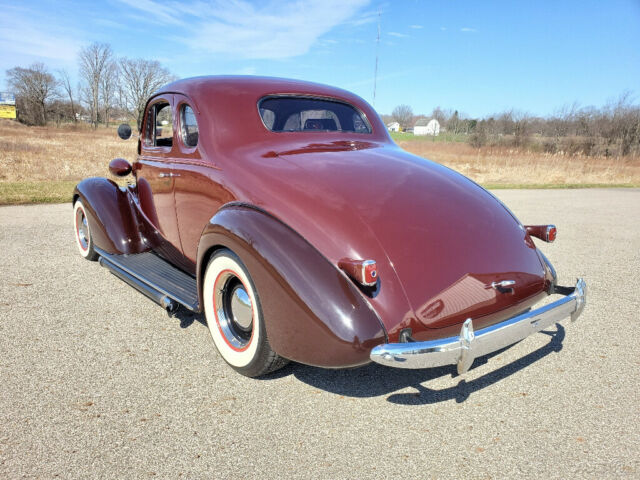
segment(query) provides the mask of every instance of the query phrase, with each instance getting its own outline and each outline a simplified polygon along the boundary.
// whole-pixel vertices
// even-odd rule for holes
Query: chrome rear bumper
[[[516,316],[502,322],[474,332],[471,317],[464,322],[459,336],[430,341],[386,344],[379,345],[372,349],[370,358],[377,363],[391,367],[413,369],[429,368],[456,364],[459,375],[468,371],[475,358],[485,355],[515,343],[534,333],[542,330],[569,316],[574,322],[582,312],[586,302],[587,287],[583,279],[578,279],[573,289],[560,287],[556,289],[566,296],[552,303]]]

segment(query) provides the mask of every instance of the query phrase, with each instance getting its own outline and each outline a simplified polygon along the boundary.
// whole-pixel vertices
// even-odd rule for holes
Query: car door
[[[184,95],[175,94],[175,113],[178,120],[178,127],[176,133],[176,152],[177,158],[175,166],[175,188],[176,210],[184,258],[191,263],[194,273],[198,246],[203,229],[222,204],[232,200],[232,196],[222,184],[222,171],[215,160],[215,151],[205,140],[202,135],[212,136],[213,125],[209,124],[201,128],[204,121],[196,105]],[[210,146],[207,151],[205,145]]]
[[[156,253],[175,263],[179,262],[181,254],[181,245],[176,216],[174,192],[175,174],[174,165],[176,145],[174,132],[176,120],[173,111],[173,95],[164,94],[153,99],[147,107],[143,125],[140,152],[135,168],[140,209],[152,226],[154,231],[148,232],[148,239]]]

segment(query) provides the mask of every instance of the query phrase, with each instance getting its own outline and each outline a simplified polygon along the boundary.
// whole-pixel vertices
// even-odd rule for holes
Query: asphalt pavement
[[[524,223],[555,223],[558,227],[557,243],[540,245],[557,269],[561,284],[573,285],[577,276],[584,276],[589,288],[588,305],[577,323],[567,321],[488,358],[477,359],[471,371],[458,377],[453,368],[407,371],[373,365],[351,370],[327,370],[294,364],[264,379],[248,379],[232,371],[216,353],[202,318],[184,313],[171,318],[159,307],[96,264],[82,259],[74,246],[71,205],[0,207],[0,478],[193,478],[595,478],[640,478],[640,189],[604,189],[600,190],[502,190],[494,191]]]

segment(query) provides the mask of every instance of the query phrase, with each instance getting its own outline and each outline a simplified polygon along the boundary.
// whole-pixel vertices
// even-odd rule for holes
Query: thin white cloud
[[[401,33],[395,32],[388,32],[388,35],[399,38],[404,38],[409,37],[409,35]]]
[[[175,25],[183,25],[183,22],[177,17],[176,12],[173,8],[173,4],[160,3],[153,0],[118,0],[122,3],[133,9],[138,10],[146,14],[144,18],[148,20],[154,20],[161,23]],[[184,14],[183,10],[179,10],[180,13]]]
[[[424,27],[421,25],[413,24],[415,25],[410,25],[410,28],[415,29],[421,29]]]
[[[77,55],[78,44],[74,37],[76,33],[68,25],[58,25],[46,21],[36,12],[32,12],[19,6],[3,6],[3,14],[0,18],[0,51],[4,52],[3,56],[10,54],[14,57],[23,57],[23,63],[35,61],[52,60],[58,64],[67,64],[75,60]]]
[[[355,17],[347,21],[346,23],[352,26],[360,26],[376,22],[378,21],[380,12],[377,10],[372,10],[370,11],[363,12]]]
[[[175,35],[173,39],[182,41],[196,51],[242,59],[285,59],[305,54],[322,36],[327,43],[326,34],[338,25],[357,22],[367,23],[377,18],[370,12],[357,15],[371,0],[326,0],[322,2],[303,0],[286,4],[280,1],[272,0],[256,4],[243,0],[216,0],[208,3],[188,4],[177,2],[162,3],[157,0],[118,0],[132,8],[148,14],[154,21],[187,28],[186,35]]]
[[[473,32],[477,32],[477,29],[468,27],[464,27],[459,30],[462,32],[468,32],[466,33]]]
[[[442,31],[446,31],[448,29],[445,27],[440,27],[441,32]]]

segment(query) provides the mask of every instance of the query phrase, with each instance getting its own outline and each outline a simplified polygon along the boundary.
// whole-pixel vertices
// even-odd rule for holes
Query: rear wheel
[[[203,289],[204,309],[208,327],[216,348],[225,361],[238,372],[249,377],[256,377],[275,371],[289,362],[278,355],[271,349],[267,337],[258,293],[248,271],[238,256],[229,250],[225,249],[216,253],[208,263],[204,276]]]
[[[92,261],[97,260],[98,255],[95,251],[86,213],[83,205],[81,201],[77,200],[74,205],[74,222],[76,243],[81,255],[85,258]]]

